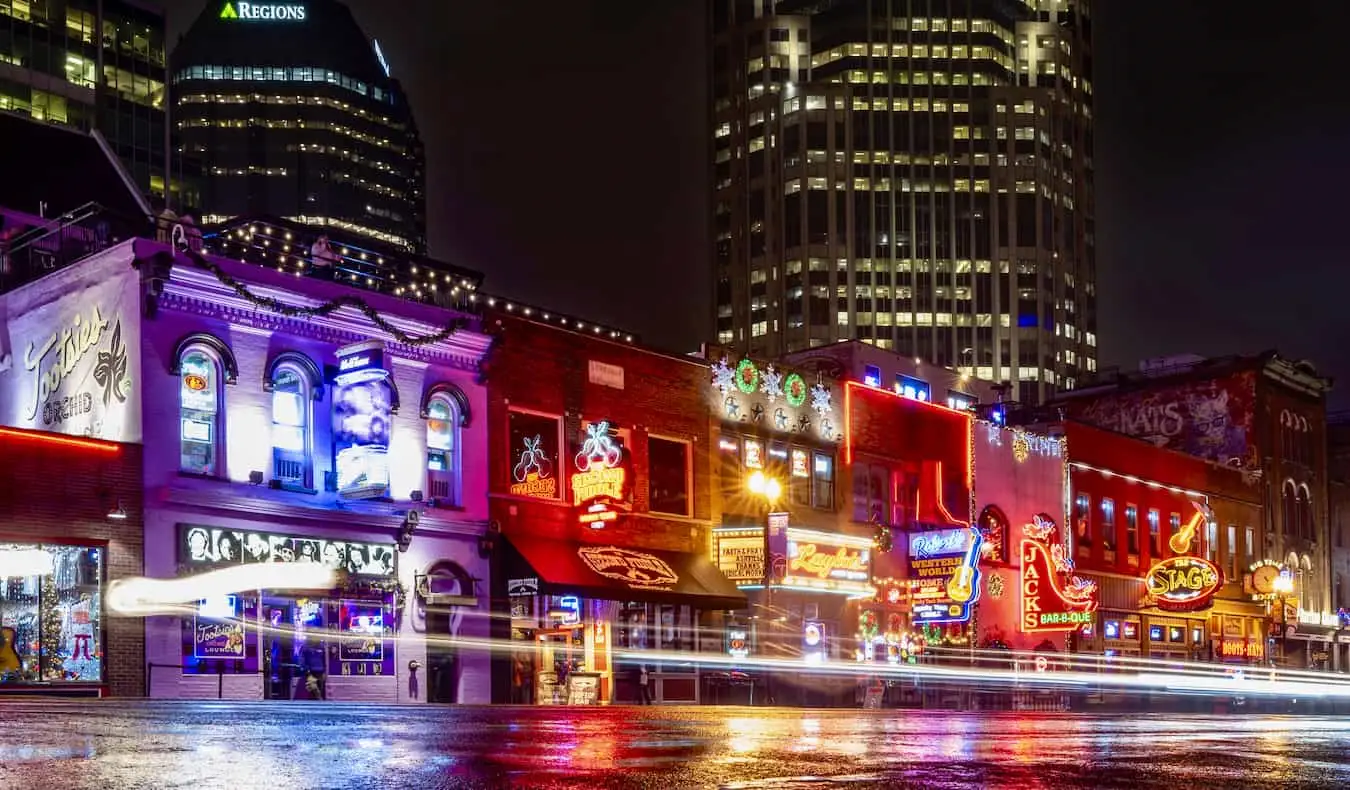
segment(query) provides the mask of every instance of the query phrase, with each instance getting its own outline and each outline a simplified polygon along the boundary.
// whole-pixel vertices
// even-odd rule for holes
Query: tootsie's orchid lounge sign
[[[0,298],[0,378],[0,423],[17,427],[126,442],[141,440],[139,418],[140,351],[138,293],[134,274],[108,277],[108,267],[94,262],[87,271],[53,274],[51,285],[43,281]]]

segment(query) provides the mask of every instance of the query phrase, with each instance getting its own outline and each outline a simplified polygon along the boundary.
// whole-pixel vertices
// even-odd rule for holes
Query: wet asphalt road
[[[567,709],[390,707],[305,703],[43,703],[18,701],[0,704],[0,788],[87,788],[459,788],[498,787],[621,788],[1051,788],[1239,788],[1350,787],[1350,720],[1308,717],[1212,716],[1100,716],[1088,714],[973,714],[938,712],[689,707]]]

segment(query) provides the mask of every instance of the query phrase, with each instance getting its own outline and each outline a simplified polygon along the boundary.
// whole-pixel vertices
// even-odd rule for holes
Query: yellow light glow
[[[781,485],[776,479],[768,477],[761,471],[756,471],[747,478],[747,488],[752,493],[764,497],[771,503],[775,502],[780,498],[782,491]]]

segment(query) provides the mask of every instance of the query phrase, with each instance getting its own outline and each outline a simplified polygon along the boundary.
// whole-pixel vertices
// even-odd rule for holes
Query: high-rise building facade
[[[137,0],[0,0],[0,109],[101,134],[125,166],[138,187],[147,195],[163,197],[165,189],[165,24],[163,11],[157,5]],[[170,180],[177,190],[178,172]],[[75,207],[52,207],[61,212]]]
[[[1012,382],[1012,397],[1031,402],[1073,385],[1096,366],[1096,341],[1090,4],[1084,0],[711,0],[711,102],[715,329],[718,342],[769,356],[854,338],[987,380]]]
[[[174,124],[181,133],[186,157],[201,162],[203,221],[209,224],[240,216],[265,215],[355,233],[405,251],[425,251],[425,207],[423,150],[406,97],[378,44],[367,39],[347,7],[333,0],[263,3],[211,0],[172,54]]]

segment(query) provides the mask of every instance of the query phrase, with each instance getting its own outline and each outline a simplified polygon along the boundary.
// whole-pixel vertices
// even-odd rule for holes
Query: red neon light
[[[966,463],[965,478],[968,492],[973,484],[973,466],[970,462],[971,449],[973,445],[973,426],[974,416],[968,410],[956,409],[931,401],[922,401],[905,397],[898,393],[852,381],[845,381],[844,386],[845,419],[844,454],[846,463],[853,464],[852,433],[853,429],[851,396],[854,388],[859,388],[867,392],[883,394],[910,404],[914,404],[924,408],[933,409],[945,414],[960,416],[964,421],[966,436],[966,446],[964,451]]]
[[[4,437],[41,443],[55,444],[113,453],[120,452],[120,446],[116,443],[99,440],[68,436],[56,434],[0,427],[0,437]]]
[[[1039,540],[1023,539],[1021,546],[1021,578],[1020,605],[1021,615],[1020,630],[1027,632],[1073,631],[1092,621],[1090,615],[1099,607],[1094,588],[1085,595],[1072,594],[1060,584],[1056,570],[1052,566],[1046,545]]]
[[[915,517],[919,522],[941,524],[945,518],[945,524],[960,526],[967,526],[967,520],[955,518],[943,502],[942,462],[937,461],[923,463],[920,475],[920,482],[916,489],[915,496]],[[925,489],[931,489],[933,501],[937,511],[934,515],[925,514],[922,508],[922,494]],[[933,470],[931,476],[928,470]]]

